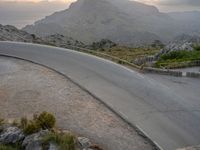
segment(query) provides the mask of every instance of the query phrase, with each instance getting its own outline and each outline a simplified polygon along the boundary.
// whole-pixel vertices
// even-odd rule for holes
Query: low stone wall
[[[181,77],[183,76],[183,73],[179,71],[175,71],[163,69],[160,69],[148,67],[144,67],[143,70],[144,72],[149,73],[154,73],[164,75],[168,75],[172,76]]]
[[[194,72],[187,72],[186,75],[186,77],[199,78],[200,78],[200,73]]]
[[[196,66],[200,66],[200,60],[195,60],[197,61],[193,61],[192,64]]]
[[[196,72],[186,72],[186,73],[179,71],[175,71],[164,69],[160,69],[148,67],[144,67],[142,71],[145,73],[153,73],[162,75],[166,75],[179,77],[183,77],[196,78],[200,78],[200,73]]]

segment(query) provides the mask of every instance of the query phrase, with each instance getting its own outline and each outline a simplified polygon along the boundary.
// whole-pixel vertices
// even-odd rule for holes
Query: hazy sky
[[[77,0],[0,0],[0,24],[9,24],[14,25],[20,28],[28,24],[32,24],[33,22],[53,13],[53,12],[62,10],[67,9],[70,3]],[[144,3],[157,6],[158,9],[163,12],[180,11],[184,11],[199,10],[200,12],[200,0],[134,0]]]
[[[160,11],[168,12],[171,11],[181,11],[200,10],[200,0],[134,0],[144,3],[154,5],[158,7]],[[0,0],[0,2],[4,1],[19,2],[23,3],[24,2],[36,2],[34,3],[41,2],[50,2],[63,3],[68,4],[76,0]],[[63,8],[62,6],[61,9]]]

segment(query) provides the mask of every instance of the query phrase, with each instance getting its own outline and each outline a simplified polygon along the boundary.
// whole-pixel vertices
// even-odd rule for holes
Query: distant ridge
[[[198,19],[198,14],[195,18],[195,15],[190,22],[192,29],[186,27],[187,20],[177,20],[176,13],[166,14],[159,12],[157,8],[153,6],[148,5],[133,1],[125,0],[79,0],[71,4],[69,8],[63,11],[57,12],[43,19],[38,21],[33,25],[28,25],[22,29],[26,31],[41,36],[45,36],[53,34],[63,34],[88,44],[103,39],[109,39],[117,43],[125,45],[134,46],[150,45],[153,41],[158,40],[165,42],[169,41],[176,36],[186,32],[186,34],[191,32],[195,33],[200,34],[200,21],[196,19]]]

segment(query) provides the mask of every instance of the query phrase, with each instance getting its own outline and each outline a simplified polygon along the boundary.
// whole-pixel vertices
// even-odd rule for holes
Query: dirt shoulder
[[[149,150],[153,149],[152,145],[147,140],[142,137],[132,128],[93,97],[73,83],[69,80],[53,71],[38,65],[33,64],[28,62],[16,59],[4,57],[0,57],[0,113],[3,118],[18,118],[24,116],[30,116],[34,113],[38,113],[44,111],[46,111],[54,113],[57,119],[57,127],[70,130],[76,133],[87,137],[93,140],[94,143],[101,145],[104,149],[111,150]]]

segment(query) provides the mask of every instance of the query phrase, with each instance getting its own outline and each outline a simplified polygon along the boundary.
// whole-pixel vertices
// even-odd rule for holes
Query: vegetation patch
[[[21,150],[18,148],[7,145],[0,144],[0,150]]]
[[[45,130],[46,129],[51,129],[55,126],[56,120],[54,116],[50,113],[46,112],[42,112],[38,117],[38,115],[34,115],[33,118],[33,120],[29,120],[26,118],[22,118],[20,124],[20,126],[23,130],[25,134],[32,134],[37,132],[41,130],[41,129]]]
[[[196,44],[193,46],[194,50],[199,51],[200,51],[200,44]]]
[[[200,52],[197,47],[194,51],[188,51],[184,50],[180,51],[173,51],[167,54],[162,55],[160,59],[156,62],[155,66],[159,68],[161,67],[168,68],[172,68],[187,67],[191,65],[193,61],[195,61],[200,60]]]
[[[75,146],[77,142],[75,136],[69,133],[60,133],[60,134],[56,132],[51,132],[43,138],[43,146],[44,148],[47,144],[48,146],[48,143],[53,143],[57,145],[58,145],[60,150],[75,150]]]
[[[52,149],[65,150],[83,150],[87,149],[96,150],[103,150],[97,145],[93,145],[88,138],[82,137],[77,137],[73,134],[70,132],[65,132],[61,130],[56,129],[55,126],[56,120],[53,114],[46,112],[42,112],[41,114],[37,115],[38,114],[33,115],[33,118],[29,120],[25,117],[21,118],[19,122],[15,120],[12,124],[5,123],[6,124],[5,126],[1,126],[2,131],[0,131],[1,140],[0,143],[0,150],[22,150],[29,149],[33,147],[36,149],[48,150]],[[4,122],[3,119],[1,120]]]
[[[159,52],[160,48],[147,47],[133,48],[122,46],[116,46],[111,48],[97,49],[96,51],[106,54],[119,58],[123,60],[125,60],[131,63],[137,58],[147,56],[157,54],[155,53]]]

